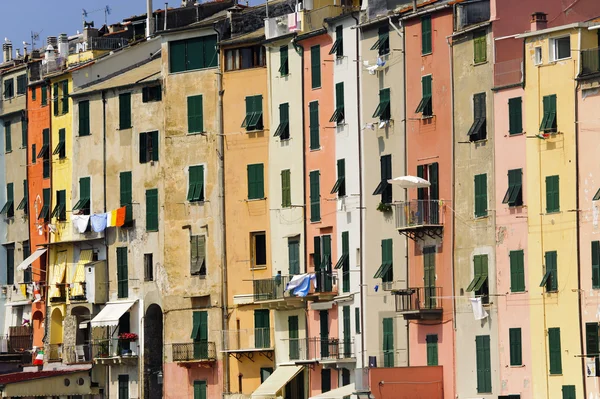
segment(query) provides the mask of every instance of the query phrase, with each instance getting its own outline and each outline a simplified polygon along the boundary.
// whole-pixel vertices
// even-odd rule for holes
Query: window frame
[[[422,118],[429,118],[433,116],[432,97],[432,74],[428,74],[421,77],[421,81],[422,97],[414,113],[422,113]]]
[[[159,161],[159,143],[160,139],[158,130],[147,132],[139,133],[139,161],[141,164],[146,163],[151,163]]]
[[[343,51],[343,25],[339,25],[335,27],[335,40],[329,52],[329,55],[335,54],[338,59],[343,57],[344,56]]]
[[[88,176],[79,178],[79,195],[80,199],[78,201],[72,209],[72,211],[79,211],[85,215],[91,215],[91,198],[92,190],[91,181],[91,177]]]
[[[198,36],[180,40],[169,41],[169,73],[171,74],[182,73],[218,67],[218,53],[216,48],[217,42],[217,38],[216,34],[210,35]],[[183,69],[174,70],[173,50],[175,46],[182,46],[183,50],[183,60],[178,61],[183,64]],[[202,55],[200,59],[196,60],[192,60],[188,53],[188,47],[193,47],[194,44],[202,47]],[[199,54],[197,48],[189,52]],[[197,62],[200,66],[191,65],[193,61]],[[210,51],[211,45],[213,45],[214,53]],[[179,64],[178,68],[182,66]],[[212,56],[209,62],[208,60]]]
[[[310,223],[321,222],[321,204],[320,181],[320,170],[314,170],[309,172],[309,187],[310,209]]]
[[[431,15],[425,15],[421,17],[421,55],[424,56],[432,54],[433,50],[433,42],[432,31],[433,33],[432,24],[432,20]]]
[[[153,269],[154,265],[153,258],[153,253],[145,253],[144,256],[144,281],[148,282],[154,280],[154,273]]]
[[[487,181],[487,173],[479,174],[474,176],[474,218],[483,218],[488,216],[488,208]]]
[[[12,152],[12,125],[11,121],[7,120],[4,120],[3,123],[4,127],[5,145],[5,153],[9,153]]]
[[[322,85],[321,70],[321,56],[320,52],[322,47],[318,44],[310,47],[311,79],[311,89],[320,89]]]
[[[560,328],[554,328],[548,328],[547,332],[548,336],[549,360],[549,375],[562,375],[562,362],[561,343],[561,339]]]
[[[66,157],[66,129],[61,127],[58,131],[58,137],[59,137],[57,145],[52,153],[52,155],[58,155],[58,159],[65,159]]]
[[[158,102],[162,101],[162,86],[159,82],[158,84],[149,85],[142,88],[142,102],[145,103],[154,102]]]
[[[511,281],[510,291],[514,293],[520,292],[525,292],[526,287],[525,284],[524,256],[524,250],[514,250],[509,252],[509,258]]]
[[[542,100],[543,112],[543,116],[542,120],[540,124],[539,131],[546,133],[555,133],[558,131],[557,126],[557,98],[556,94],[549,95],[543,96]]]
[[[289,102],[279,104],[279,124],[273,136],[274,137],[278,137],[282,141],[290,139],[289,116]]]
[[[188,134],[199,134],[205,132],[204,126],[203,103],[203,97],[202,93],[197,95],[189,96],[187,98],[187,114]]]
[[[487,62],[487,32],[484,28],[484,30],[478,30],[473,33],[473,44],[474,54],[473,61],[475,65],[482,64]]]
[[[247,198],[249,201],[254,200],[265,200],[265,184],[264,163],[258,163],[256,164],[247,164],[247,188],[248,186],[247,194]]]
[[[380,155],[380,173],[381,179],[378,185],[372,195],[381,195],[381,203],[386,204],[391,204],[393,200],[393,188],[391,184],[389,184],[388,180],[392,179],[393,170],[392,159],[392,154]]]
[[[196,234],[198,235],[190,235],[190,275],[194,276],[195,275],[199,276],[200,278],[204,278],[207,273],[207,266],[206,235]]]
[[[383,88],[379,90],[379,103],[377,107],[372,116],[374,118],[379,118],[381,122],[391,120],[391,93],[390,88]]]
[[[7,199],[5,204],[0,211],[0,214],[5,214],[6,218],[10,218],[14,217],[14,185],[11,181],[11,183],[7,183],[6,188],[6,197]]]
[[[263,95],[255,95],[253,96],[245,96],[246,111],[246,115],[242,123],[241,127],[246,129],[247,132],[251,132],[260,131],[264,130],[263,111]]]
[[[338,159],[336,163],[337,165],[337,178],[335,183],[330,193],[331,194],[337,194],[338,199],[346,196],[345,168],[345,159]]]
[[[552,175],[550,176],[546,176],[546,214],[556,213],[560,212],[560,175]]]
[[[516,97],[508,99],[509,125],[509,136],[518,135],[523,133],[522,103],[522,97]]]
[[[56,190],[56,204],[49,218],[55,218],[59,221],[66,221],[66,190]]]
[[[278,70],[278,73],[279,71],[281,77],[284,77],[289,75],[289,47],[290,46],[286,45],[285,46],[281,46],[279,49],[280,61],[280,66]]]
[[[310,101],[309,104],[309,146],[311,151],[320,150],[320,133],[319,128],[320,124],[319,119],[319,101]]]
[[[544,287],[545,291],[549,293],[558,292],[558,274],[557,255],[557,251],[546,251],[544,254],[544,275],[540,284],[540,287]]]
[[[329,122],[335,122],[337,126],[343,124],[345,120],[344,93],[344,82],[339,82],[335,84],[335,96],[336,106],[334,111],[332,115],[329,120]]]
[[[502,204],[508,204],[509,207],[517,207],[523,205],[522,184],[522,169],[512,169],[508,171],[508,187],[504,197],[503,196]]]
[[[550,39],[550,43],[552,58],[552,62],[560,61],[572,58],[571,51],[571,40],[570,35],[564,36],[554,37]],[[566,38],[569,45],[568,55],[564,57],[560,57],[559,54],[560,49],[559,46],[559,41],[565,40]]]
[[[9,78],[3,79],[4,83],[3,98],[6,100],[16,97],[15,96],[14,78]]]
[[[204,163],[200,165],[192,165],[188,167],[188,190],[186,200],[191,203],[196,202],[205,202],[205,168]]]
[[[486,96],[487,98],[485,91],[480,93],[475,93],[472,98],[473,104],[473,122],[467,134],[471,142],[475,142],[485,140],[487,139],[487,111]]]
[[[477,393],[492,393],[491,367],[490,340],[490,335],[478,335],[476,338],[476,357]]]
[[[250,233],[251,253],[251,269],[263,269],[267,267],[268,263],[267,242],[266,231],[256,231]],[[264,255],[264,263],[259,263],[259,250],[258,246],[259,240],[256,239],[259,237],[264,237],[264,254],[260,254]],[[261,261],[262,257],[261,255]]]
[[[124,130],[133,128],[132,121],[132,115],[131,92],[125,92],[123,93],[119,93],[119,130]]]
[[[377,50],[379,56],[383,56],[390,53],[389,27],[386,22],[386,25],[380,26],[378,29],[378,40],[371,46],[370,50]]]
[[[509,352],[510,358],[509,360],[510,366],[523,366],[522,355],[522,328],[509,328],[509,346],[510,350]]]
[[[159,193],[157,188],[146,189],[145,195],[146,203],[145,202],[146,208],[146,222],[145,226],[147,232],[155,232],[159,231],[160,219],[160,212]],[[155,208],[154,210],[149,208]]]
[[[285,169],[281,171],[281,194],[282,192],[281,207],[284,208],[289,208],[292,206],[291,193],[291,169]]]

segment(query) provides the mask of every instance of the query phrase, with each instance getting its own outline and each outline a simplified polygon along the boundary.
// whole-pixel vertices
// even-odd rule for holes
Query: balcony
[[[354,340],[351,338],[345,340],[342,338],[329,338],[313,337],[311,338],[287,339],[282,340],[287,348],[290,362],[301,364],[304,363],[318,362],[322,364],[348,363],[355,362],[354,344]]]
[[[92,344],[92,358],[95,364],[110,365],[125,364],[130,365],[137,364],[138,359],[139,347],[138,343],[135,341],[129,341],[116,338],[107,339],[94,340]]]
[[[173,361],[185,366],[188,366],[195,363],[199,364],[206,363],[211,363],[216,361],[216,347],[214,342],[194,342],[190,343],[176,343],[172,344],[172,353]]]
[[[394,291],[392,293],[395,297],[396,312],[402,314],[405,320],[438,320],[442,318],[443,311],[441,298],[442,294],[442,287],[420,287]]]
[[[578,77],[583,77],[600,73],[600,48],[581,50],[581,71]]]
[[[47,345],[47,361],[50,362],[61,362],[63,357],[63,345],[62,343],[60,344],[51,344]]]
[[[257,328],[255,329],[229,330],[221,331],[222,345],[222,352],[228,353],[228,355],[232,356],[239,360],[243,355],[249,359],[252,360],[255,354],[263,355],[272,361],[274,348],[273,330],[268,328]]]
[[[92,356],[91,358],[92,350],[92,345],[88,344],[81,344],[79,345],[75,345],[65,346],[62,351],[62,359],[64,363],[71,364],[75,364],[88,363],[92,361]]]
[[[87,50],[114,50],[122,48],[128,45],[128,40],[124,38],[116,38],[94,37],[89,37],[86,42]]]
[[[345,7],[333,5],[329,5],[317,9],[309,10],[301,10],[297,12],[271,18],[265,19],[265,34],[267,40],[283,36],[290,33],[297,32],[299,33],[308,32],[321,28],[324,20],[341,14],[344,10],[352,7]]]
[[[421,239],[427,236],[433,238],[442,236],[444,220],[444,207],[441,200],[410,200],[412,201],[401,202],[394,204],[395,208],[396,227],[399,232],[414,240]]]

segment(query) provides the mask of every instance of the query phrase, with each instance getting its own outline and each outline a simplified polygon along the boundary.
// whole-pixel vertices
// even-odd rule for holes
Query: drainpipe
[[[228,291],[227,268],[226,224],[225,201],[225,175],[224,171],[225,165],[224,161],[225,157],[224,147],[223,106],[223,91],[220,53],[218,59],[219,68],[217,72],[217,88],[218,92],[216,116],[217,122],[217,143],[219,155],[219,162],[218,175],[219,187],[220,205],[222,218],[221,227],[222,251],[221,259],[222,269],[221,273],[222,283],[222,331],[228,330]],[[229,356],[224,356],[223,361],[224,368],[223,377],[223,390],[222,395],[225,399],[225,393],[230,393],[229,368]],[[220,42],[221,35],[215,22],[213,29],[217,34],[217,43]]]
[[[104,212],[106,212],[107,207],[106,186],[107,188],[106,179],[106,158],[107,153],[106,148],[106,137],[107,133],[106,128],[106,109],[107,105],[106,92],[104,89],[101,93],[102,105],[102,118],[103,140],[103,202]],[[104,244],[106,251],[106,265],[104,273],[105,275],[105,281],[108,282],[109,280],[109,267],[108,244],[108,239],[106,231],[104,234]],[[106,397],[110,397],[110,367],[105,374],[105,387]]]
[[[356,29],[356,35],[356,87],[357,93],[356,97],[357,121],[358,160],[359,170],[359,238],[360,266],[361,270],[359,276],[360,307],[361,341],[361,365],[364,370],[365,366],[365,346],[364,313],[364,285],[363,266],[364,262],[363,239],[364,214],[363,203],[363,182],[362,178],[363,174],[362,167],[362,140],[361,136],[362,132],[361,128],[362,124],[361,120],[360,87],[360,29]],[[357,17],[357,13],[354,12],[349,15],[355,20],[356,26],[360,25]]]

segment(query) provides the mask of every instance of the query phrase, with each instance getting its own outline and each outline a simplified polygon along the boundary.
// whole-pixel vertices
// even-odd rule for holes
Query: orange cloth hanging
[[[125,221],[126,211],[126,207],[124,206],[116,210],[116,221],[115,226],[119,227],[124,225]]]

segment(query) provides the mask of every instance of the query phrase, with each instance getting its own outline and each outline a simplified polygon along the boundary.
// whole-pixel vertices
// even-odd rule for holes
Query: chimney
[[[21,58],[20,49],[16,49],[16,52],[15,59],[19,59]]]
[[[47,45],[51,45],[54,49],[56,49],[58,44],[56,36],[48,36],[47,39]]]
[[[3,62],[8,62],[12,61],[12,43],[7,39],[5,39],[5,43],[3,43]]]
[[[146,37],[149,37],[148,38],[154,34],[154,18],[152,0],[147,0],[147,11],[146,32]]]
[[[547,14],[546,14],[542,12],[536,12],[531,15],[531,26],[530,31],[537,31],[542,30],[547,28]]]
[[[63,33],[59,35],[58,40],[58,49],[59,57],[63,58],[67,58],[69,53],[69,51],[68,36]]]
[[[413,13],[414,12],[418,11],[417,10],[417,0],[412,0]]]

